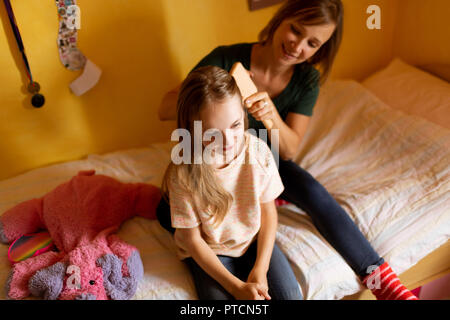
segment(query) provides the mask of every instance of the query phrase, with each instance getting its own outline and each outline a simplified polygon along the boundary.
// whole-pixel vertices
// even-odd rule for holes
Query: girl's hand
[[[250,273],[247,280],[247,283],[257,283],[261,286],[259,286],[260,290],[258,291],[260,295],[262,295],[265,299],[270,300],[272,299],[268,293],[268,289],[267,276],[265,272],[263,272],[256,268],[253,268]]]
[[[237,300],[265,300],[264,296],[259,293],[263,291],[262,287],[259,283],[255,283],[243,282],[242,283],[232,294]]]
[[[259,121],[268,120],[273,120],[276,110],[276,108],[272,101],[267,92],[257,92],[249,97],[244,101],[245,105],[248,109],[248,111],[255,119]]]

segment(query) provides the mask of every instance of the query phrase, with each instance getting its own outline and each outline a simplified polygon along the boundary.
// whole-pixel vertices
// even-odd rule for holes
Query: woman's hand
[[[271,298],[269,294],[268,295],[268,290],[267,273],[259,269],[254,267],[251,271],[248,277],[247,282],[248,283],[256,283],[260,285],[258,289],[259,289],[258,293],[268,300],[271,300]]]
[[[258,283],[242,282],[240,286],[239,286],[232,292],[230,293],[238,300],[264,300],[265,298],[263,294],[264,288]]]
[[[258,92],[248,97],[244,102],[247,108],[249,113],[258,121],[271,120],[273,121],[275,116],[276,108],[272,101],[267,92]]]

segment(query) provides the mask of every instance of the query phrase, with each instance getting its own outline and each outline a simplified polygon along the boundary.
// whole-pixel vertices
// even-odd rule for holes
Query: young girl
[[[192,273],[199,299],[244,299],[249,300],[278,299],[302,299],[298,283],[286,258],[275,243],[277,224],[277,213],[274,201],[284,190],[272,153],[265,143],[247,132],[247,116],[239,90],[233,78],[223,69],[210,66],[200,68],[190,73],[182,84],[177,104],[177,118],[178,128],[188,130],[193,137],[195,121],[202,126],[202,147],[199,153],[194,147],[196,136],[191,141],[191,155],[186,162],[176,165],[173,161],[168,167],[163,182],[163,192],[170,198],[171,223],[175,230],[174,238],[178,249],[178,256],[186,262]]]

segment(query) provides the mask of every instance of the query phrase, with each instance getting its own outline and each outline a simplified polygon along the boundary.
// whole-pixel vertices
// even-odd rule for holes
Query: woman
[[[308,214],[319,231],[343,258],[378,299],[417,299],[400,281],[384,259],[378,255],[348,215],[322,185],[307,172],[291,160],[297,152],[308,126],[318,96],[320,84],[324,83],[330,71],[342,38],[343,16],[343,8],[340,0],[287,0],[261,32],[257,43],[247,43],[218,47],[200,61],[194,69],[207,65],[216,65],[228,71],[236,61],[240,61],[250,72],[259,92],[248,98],[245,102],[249,108],[249,128],[263,129],[262,120],[272,120],[274,129],[279,129],[279,172],[286,190],[279,197],[296,205]],[[161,120],[176,119],[176,103],[178,96],[179,87],[166,94],[160,107],[159,114]],[[158,218],[163,227],[173,232],[170,223],[170,209],[167,203],[162,201],[158,209]],[[321,72],[313,67],[318,66]]]

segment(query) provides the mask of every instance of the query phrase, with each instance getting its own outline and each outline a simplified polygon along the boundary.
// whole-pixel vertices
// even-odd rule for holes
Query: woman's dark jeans
[[[279,158],[279,172],[285,188],[280,198],[294,204],[307,213],[320,233],[334,248],[344,259],[353,270],[357,274],[361,277],[366,276],[368,267],[374,265],[378,266],[384,263],[384,259],[380,257],[353,221],[345,211],[319,182],[306,171],[293,161],[284,160]]]
[[[384,263],[384,259],[378,255],[350,217],[321,184],[305,170],[293,161],[284,160],[279,158],[279,172],[285,188],[280,198],[292,203],[307,213],[311,218],[314,224],[323,237],[327,240],[344,259],[353,270],[357,274],[361,277],[366,276],[368,267],[374,265],[378,266]],[[157,216],[160,223],[163,227],[173,233],[175,230],[171,227],[170,208],[167,202],[163,199],[160,203],[157,209]]]

